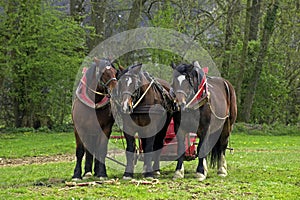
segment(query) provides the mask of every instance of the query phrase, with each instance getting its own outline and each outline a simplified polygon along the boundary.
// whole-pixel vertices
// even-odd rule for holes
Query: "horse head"
[[[185,110],[186,108],[187,102],[191,100],[191,99],[196,93],[197,92],[199,83],[201,80],[200,72],[201,68],[197,66],[198,62],[194,62],[194,64],[181,64],[177,66],[173,63],[172,62],[171,66],[173,69],[173,79],[171,87],[175,97],[175,103],[177,110]]]
[[[106,59],[99,59],[95,57],[94,60],[93,69],[94,67],[94,72],[97,82],[96,90],[103,89],[107,92],[109,93],[116,87],[117,83],[117,71],[113,64],[112,64],[110,60]]]
[[[138,65],[131,66],[125,70],[123,70],[118,78],[118,80],[117,93],[120,99],[120,105],[123,113],[129,114],[133,112],[133,103],[134,101],[137,97],[139,91],[140,81],[140,76],[142,64],[138,64]]]

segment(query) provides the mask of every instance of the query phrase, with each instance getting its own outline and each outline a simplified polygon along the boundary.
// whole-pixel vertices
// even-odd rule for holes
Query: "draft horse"
[[[169,93],[170,86],[166,81],[152,77],[150,74],[142,70],[142,64],[137,64],[139,65],[132,66],[123,71],[118,79],[118,85],[115,93],[117,97],[115,101],[114,101],[119,109],[123,124],[123,131],[126,141],[126,161],[127,161],[123,179],[132,179],[134,174],[135,139],[135,133],[137,133],[141,141],[143,152],[143,158],[144,162],[143,169],[143,175],[147,178],[152,178],[156,175],[160,175],[159,168],[159,162],[161,150],[163,146],[163,141],[169,124],[171,119],[173,101]]]
[[[73,103],[72,110],[72,119],[74,124],[74,128],[76,143],[76,165],[74,170],[74,174],[72,178],[74,180],[82,179],[82,160],[85,152],[86,155],[85,170],[83,178],[87,178],[92,176],[93,159],[95,158],[94,169],[94,176],[101,179],[107,177],[105,162],[105,159],[107,152],[108,139],[110,136],[114,122],[114,119],[111,112],[109,93],[117,84],[117,71],[111,62],[107,59],[99,59],[95,58],[91,66],[85,71],[76,91],[76,97]]]
[[[176,136],[178,140],[178,157],[174,179],[179,178],[184,178],[184,169],[183,164],[185,148],[184,143],[186,133],[196,130],[199,141],[197,148],[198,160],[198,165],[196,171],[196,178],[200,181],[205,180],[208,172],[206,158],[209,152],[211,155],[210,163],[213,168],[217,162],[218,175],[225,177],[227,174],[227,166],[225,158],[225,152],[227,148],[230,134],[237,115],[236,95],[232,84],[228,81],[219,77],[207,77],[197,61],[192,64],[181,64],[176,66],[172,62],[173,73],[172,90],[177,109],[173,116]]]

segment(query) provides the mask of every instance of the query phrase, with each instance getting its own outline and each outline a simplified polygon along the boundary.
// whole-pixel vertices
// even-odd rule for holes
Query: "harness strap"
[[[104,96],[105,96],[109,95],[104,93],[98,92],[97,91],[92,89],[89,87],[88,86],[84,80],[82,79],[81,78],[81,83],[85,85],[87,89],[96,94]]]
[[[141,101],[144,97],[148,91],[151,87],[154,82],[154,80],[152,80],[149,85],[145,91],[135,104],[133,105],[133,109],[136,108]]]

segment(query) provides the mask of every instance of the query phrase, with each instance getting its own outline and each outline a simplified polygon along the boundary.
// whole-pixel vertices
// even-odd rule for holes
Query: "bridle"
[[[195,93],[194,89],[189,91],[188,95],[184,90],[180,89],[178,89],[174,91],[175,95],[179,93],[183,94],[185,96],[186,100],[190,99]],[[191,86],[193,89],[194,87],[194,85],[189,74],[177,72],[181,75],[185,76],[185,79],[184,80],[188,81],[190,87]]]
[[[112,64],[105,66],[103,71],[101,74],[102,75],[100,79],[99,79],[97,84],[97,88],[102,87],[105,89],[106,93],[99,92],[95,90],[94,90],[87,86],[88,89],[94,93],[100,95],[104,96],[111,95],[106,91],[109,91],[108,85],[113,81],[117,81],[117,78],[115,77],[110,78],[109,80],[105,82],[101,79],[103,79],[103,74],[104,74],[106,70],[110,70],[110,68],[116,69],[115,68]],[[100,67],[96,66],[96,77],[100,76],[99,68]]]
[[[129,90],[125,90],[121,92],[122,97],[125,95],[130,95],[133,100],[137,98],[138,98],[138,94],[140,93],[140,89],[139,84],[140,86],[140,80],[138,75],[130,73],[131,72],[128,72],[124,74],[123,73],[122,78],[128,79],[126,78],[132,78],[130,79],[135,80],[133,84],[134,84],[134,87],[133,92]],[[126,83],[128,81],[127,79]]]

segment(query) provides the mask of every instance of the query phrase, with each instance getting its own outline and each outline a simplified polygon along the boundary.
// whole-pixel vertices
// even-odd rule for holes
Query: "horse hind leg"
[[[230,126],[230,122],[228,119],[224,125],[223,132],[222,130],[221,136],[219,139],[218,144],[220,145],[218,149],[218,154],[220,154],[216,157],[218,157],[217,164],[218,169],[217,174],[221,177],[226,177],[227,175],[227,163],[225,157],[225,152],[228,145],[229,135],[230,137],[230,132],[232,127]]]
[[[217,174],[221,177],[226,177],[227,175],[227,165],[226,161],[225,156],[226,155],[222,154],[219,159],[218,162],[218,170]]]

